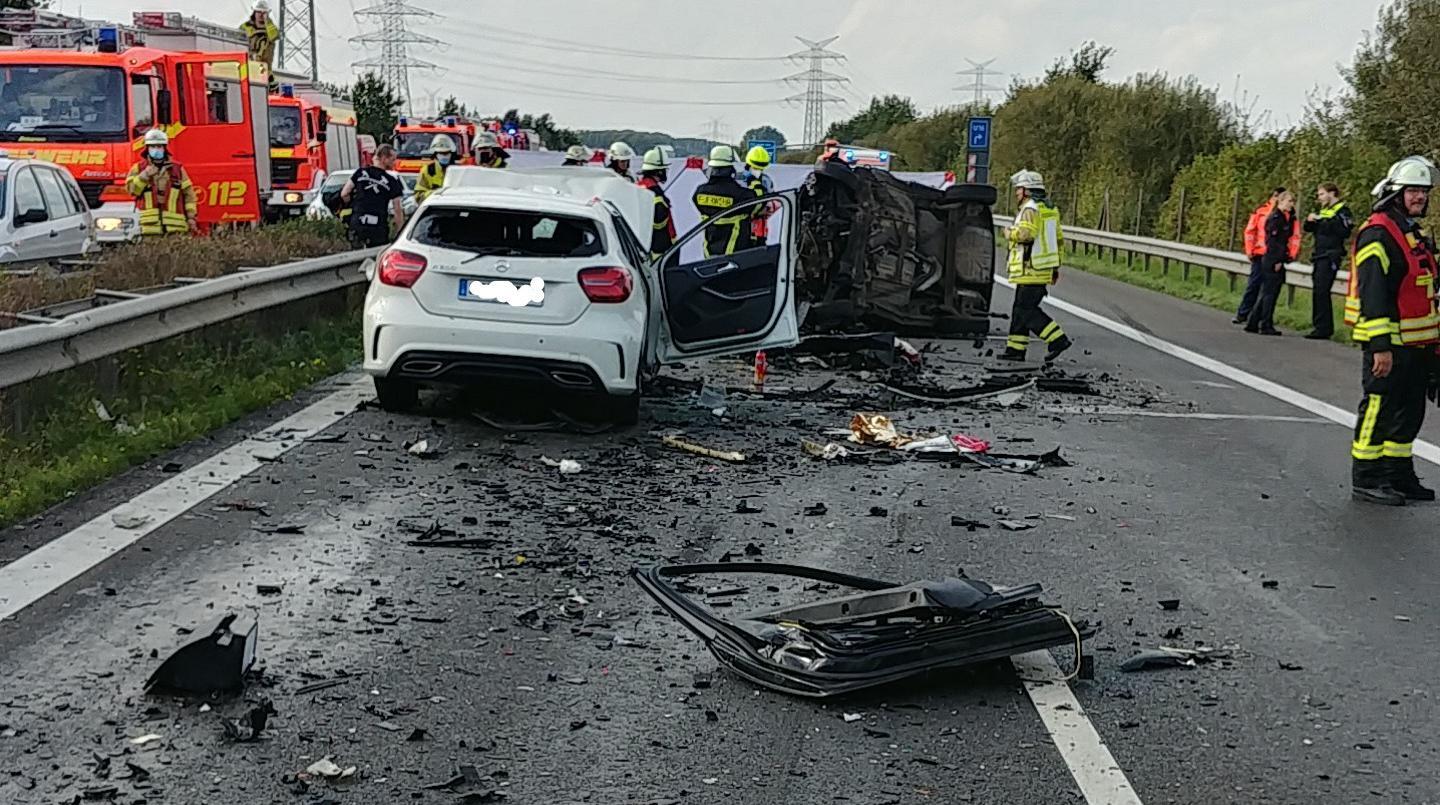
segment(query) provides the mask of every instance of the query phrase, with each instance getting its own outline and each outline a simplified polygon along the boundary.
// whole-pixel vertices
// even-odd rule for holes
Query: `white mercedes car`
[[[706,356],[791,346],[799,343],[793,274],[796,251],[793,195],[783,194],[735,206],[732,215],[680,235],[675,246],[658,260],[650,260],[654,195],[599,168],[545,168],[509,171],[456,166],[447,173],[445,187],[426,200],[398,238],[369,268],[370,282],[364,309],[364,369],[373,376],[379,401],[386,410],[401,411],[414,407],[420,387],[436,385],[541,388],[587,397],[605,417],[631,424],[637,419],[644,382],[664,364]],[[727,242],[730,222],[762,209],[768,210],[769,243],[727,255],[707,257],[704,238]]]

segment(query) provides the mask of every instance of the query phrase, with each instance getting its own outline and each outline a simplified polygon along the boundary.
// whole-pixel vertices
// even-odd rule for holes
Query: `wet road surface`
[[[0,625],[0,803],[59,803],[90,794],[128,803],[373,803],[495,801],[527,803],[905,803],[1086,801],[1067,765],[1077,748],[1054,743],[1014,672],[1002,664],[950,672],[830,703],[771,694],[721,672],[702,644],[648,600],[627,576],[631,567],[745,555],[903,581],[964,572],[996,584],[1044,583],[1048,600],[1105,627],[1091,643],[1097,678],[1070,687],[1143,803],[1440,801],[1431,688],[1435,663],[1433,508],[1359,509],[1349,504],[1344,428],[1062,313],[1059,318],[1080,344],[1062,370],[1095,380],[1105,397],[1032,392],[1018,406],[902,404],[881,398],[859,373],[778,362],[764,398],[732,392],[724,418],[694,406],[687,380],[745,387],[749,366],[723,360],[672,372],[635,429],[599,435],[502,432],[476,421],[445,399],[414,415],[392,416],[365,405],[52,593]],[[1009,453],[1042,453],[1058,446],[1072,465],[1023,477],[945,462],[824,463],[799,449],[862,410],[887,410],[905,432],[968,432]],[[258,616],[260,672],[241,697],[201,703],[142,693],[159,660],[230,611]],[[1072,273],[1057,293],[1080,304],[1123,303],[1132,322],[1186,324],[1176,337],[1209,354],[1253,348],[1224,330],[1222,314]],[[144,469],[0,536],[0,561],[13,561],[165,476]],[[974,381],[996,343],[938,342],[926,366],[944,386]],[[1350,356],[1332,349],[1309,357],[1290,345],[1295,386],[1349,408],[1349,378],[1323,389],[1319,380]],[[1118,665],[1137,651],[1162,645],[1215,648],[1222,658],[1195,668],[1124,674]],[[233,743],[220,726],[268,698],[277,710],[260,742]],[[190,466],[294,406],[167,457]],[[659,442],[668,433],[751,457],[736,465],[678,452]],[[490,542],[468,549],[407,545],[434,527]],[[324,757],[357,772],[341,785],[296,776]],[[779,603],[777,595],[755,583],[720,614]],[[838,385],[814,401],[783,398],[833,377]],[[582,472],[563,476],[542,458],[578,460]],[[422,438],[441,454],[423,459],[405,448]],[[956,515],[990,525],[973,531],[950,524]],[[1034,528],[1007,532],[997,520],[1022,519]]]

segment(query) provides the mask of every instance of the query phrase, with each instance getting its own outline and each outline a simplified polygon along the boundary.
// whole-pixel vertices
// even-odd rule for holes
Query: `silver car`
[[[96,249],[95,228],[91,212],[77,182],[68,171],[50,162],[28,159],[12,159],[0,150],[0,198],[3,202],[3,219],[0,223],[0,264],[31,263],[84,255]]]
[[[309,219],[320,219],[333,218],[334,216],[324,202],[325,193],[341,189],[354,173],[352,172],[331,174],[322,185],[319,193],[309,206],[306,214]],[[400,174],[391,170],[391,175],[400,178],[403,186],[402,209],[407,217],[413,215],[418,206],[414,192],[419,174]]]

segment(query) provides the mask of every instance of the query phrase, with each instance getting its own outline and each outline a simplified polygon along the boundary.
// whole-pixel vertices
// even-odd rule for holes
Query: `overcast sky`
[[[1089,38],[1117,49],[1108,77],[1121,78],[1143,70],[1194,75],[1228,99],[1247,100],[1270,114],[1270,128],[1299,121],[1309,91],[1342,86],[1339,67],[1349,63],[1362,36],[1373,27],[1382,0],[1213,0],[1184,4],[1137,0],[731,0],[724,2],[692,0],[511,0],[412,0],[442,16],[411,21],[412,30],[446,41],[445,47],[415,47],[411,56],[438,64],[436,71],[411,71],[416,107],[425,108],[430,93],[453,94],[485,110],[549,111],[566,127],[656,129],[682,136],[705,136],[718,119],[722,132],[737,139],[750,126],[775,123],[794,141],[801,136],[803,107],[779,102],[804,88],[769,82],[803,67],[783,60],[758,60],[792,53],[801,47],[794,37],[840,37],[831,47],[848,59],[830,68],[852,80],[831,90],[849,105],[827,107],[827,121],[854,112],[873,95],[892,92],[910,96],[925,110],[973,98],[973,92],[955,89],[974,80],[953,74],[970,60],[994,60],[987,83],[1004,87],[1013,76],[1031,77]],[[359,31],[352,10],[381,0],[317,0],[322,80],[349,81],[350,63],[374,54],[346,40]],[[216,22],[240,22],[251,0],[57,0],[58,11],[126,21],[133,9],[176,10]],[[757,60],[656,59],[575,51],[573,41],[673,55],[753,57]],[[531,32],[547,41],[519,39],[515,32]]]

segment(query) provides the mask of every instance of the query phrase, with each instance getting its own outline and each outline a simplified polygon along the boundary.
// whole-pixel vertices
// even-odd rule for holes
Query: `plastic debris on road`
[[[807,455],[828,461],[850,457],[851,452],[841,445],[833,442],[823,444],[808,440],[802,440],[802,448]]]
[[[113,524],[119,528],[127,530],[136,530],[148,524],[153,518],[148,515],[136,515],[120,513],[115,513],[111,518]]]
[[[572,475],[582,472],[583,467],[580,462],[568,459],[555,460],[548,457],[541,457],[541,462],[546,466],[558,469],[561,475]]]
[[[251,621],[245,629],[239,631],[231,630],[239,616],[228,613],[210,634],[182,647],[164,661],[145,683],[146,690],[157,689],[202,695],[236,691],[244,686],[245,675],[255,663],[258,634],[258,622]]]
[[[914,441],[915,437],[899,433],[894,424],[889,418],[881,414],[856,413],[852,418],[850,425],[850,441],[861,444],[874,444],[900,448]]]
[[[347,779],[353,777],[357,771],[357,767],[353,766],[343,768],[332,761],[331,757],[327,756],[307,767],[305,771],[308,775],[334,781]]]
[[[746,457],[743,453],[736,451],[725,451],[711,448],[689,442],[672,435],[662,437],[662,443],[669,447],[716,460],[739,463],[746,461]]]

